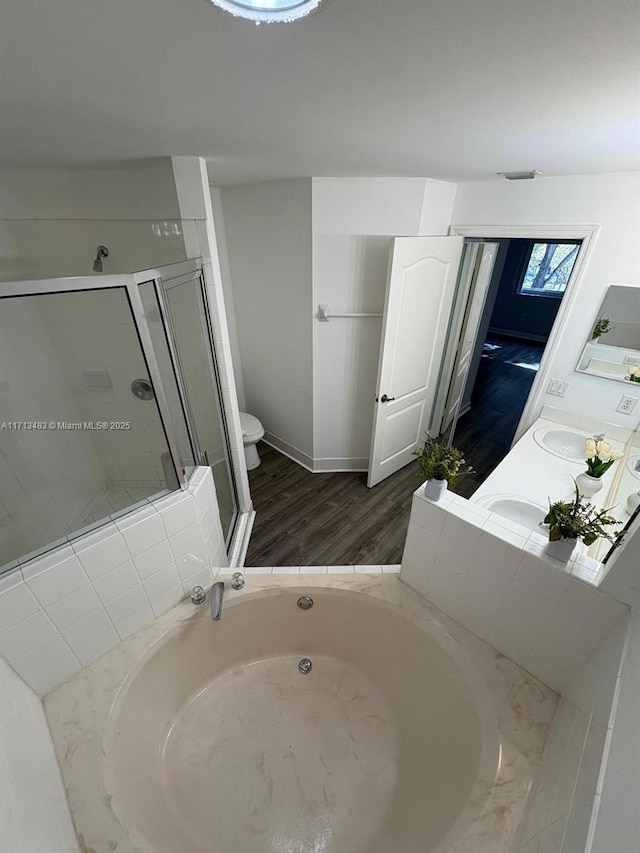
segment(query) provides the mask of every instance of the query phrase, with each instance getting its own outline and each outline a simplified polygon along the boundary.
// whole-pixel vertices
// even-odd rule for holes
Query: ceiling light
[[[508,180],[523,180],[534,179],[538,175],[543,174],[538,170],[533,170],[528,171],[506,172],[500,172],[496,174],[504,177]]]
[[[321,0],[211,0],[214,4],[236,16],[247,18],[256,22],[286,22],[293,21],[308,14],[318,6]]]

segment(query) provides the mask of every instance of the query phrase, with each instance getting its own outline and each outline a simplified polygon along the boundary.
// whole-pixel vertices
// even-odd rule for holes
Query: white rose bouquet
[[[610,468],[613,463],[624,455],[623,451],[613,450],[610,443],[604,435],[587,439],[585,443],[585,450],[587,469],[587,473],[593,477],[600,478]]]
[[[640,383],[640,366],[631,366],[629,369],[629,375],[625,377],[626,380],[633,382]]]

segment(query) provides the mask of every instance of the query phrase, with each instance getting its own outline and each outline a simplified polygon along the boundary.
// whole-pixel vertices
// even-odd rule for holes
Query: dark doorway
[[[469,498],[509,451],[541,360],[582,241],[537,241],[529,239],[501,240],[494,273],[489,290],[451,443],[459,447],[476,470],[476,474],[463,478],[455,491]]]

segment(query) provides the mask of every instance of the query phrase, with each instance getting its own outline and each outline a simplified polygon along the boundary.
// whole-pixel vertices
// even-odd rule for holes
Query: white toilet
[[[263,438],[265,431],[263,426],[256,416],[240,411],[240,421],[243,434],[243,441],[247,470],[251,470],[257,468],[261,462],[256,446],[257,442]]]

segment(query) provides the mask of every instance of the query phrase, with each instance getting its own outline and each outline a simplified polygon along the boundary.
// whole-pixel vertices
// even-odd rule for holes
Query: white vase
[[[579,494],[588,498],[592,497],[602,489],[603,485],[601,478],[592,476],[586,472],[581,472],[575,479]]]
[[[439,501],[447,491],[447,480],[445,479],[440,480],[436,479],[431,479],[426,482],[424,490],[424,495],[433,501]]]
[[[549,541],[546,543],[545,550],[548,555],[562,562],[566,562],[570,559],[577,544],[577,539],[564,538],[554,541]]]
[[[627,504],[626,504],[628,512],[631,516],[640,505],[640,491],[629,494],[627,500]]]

